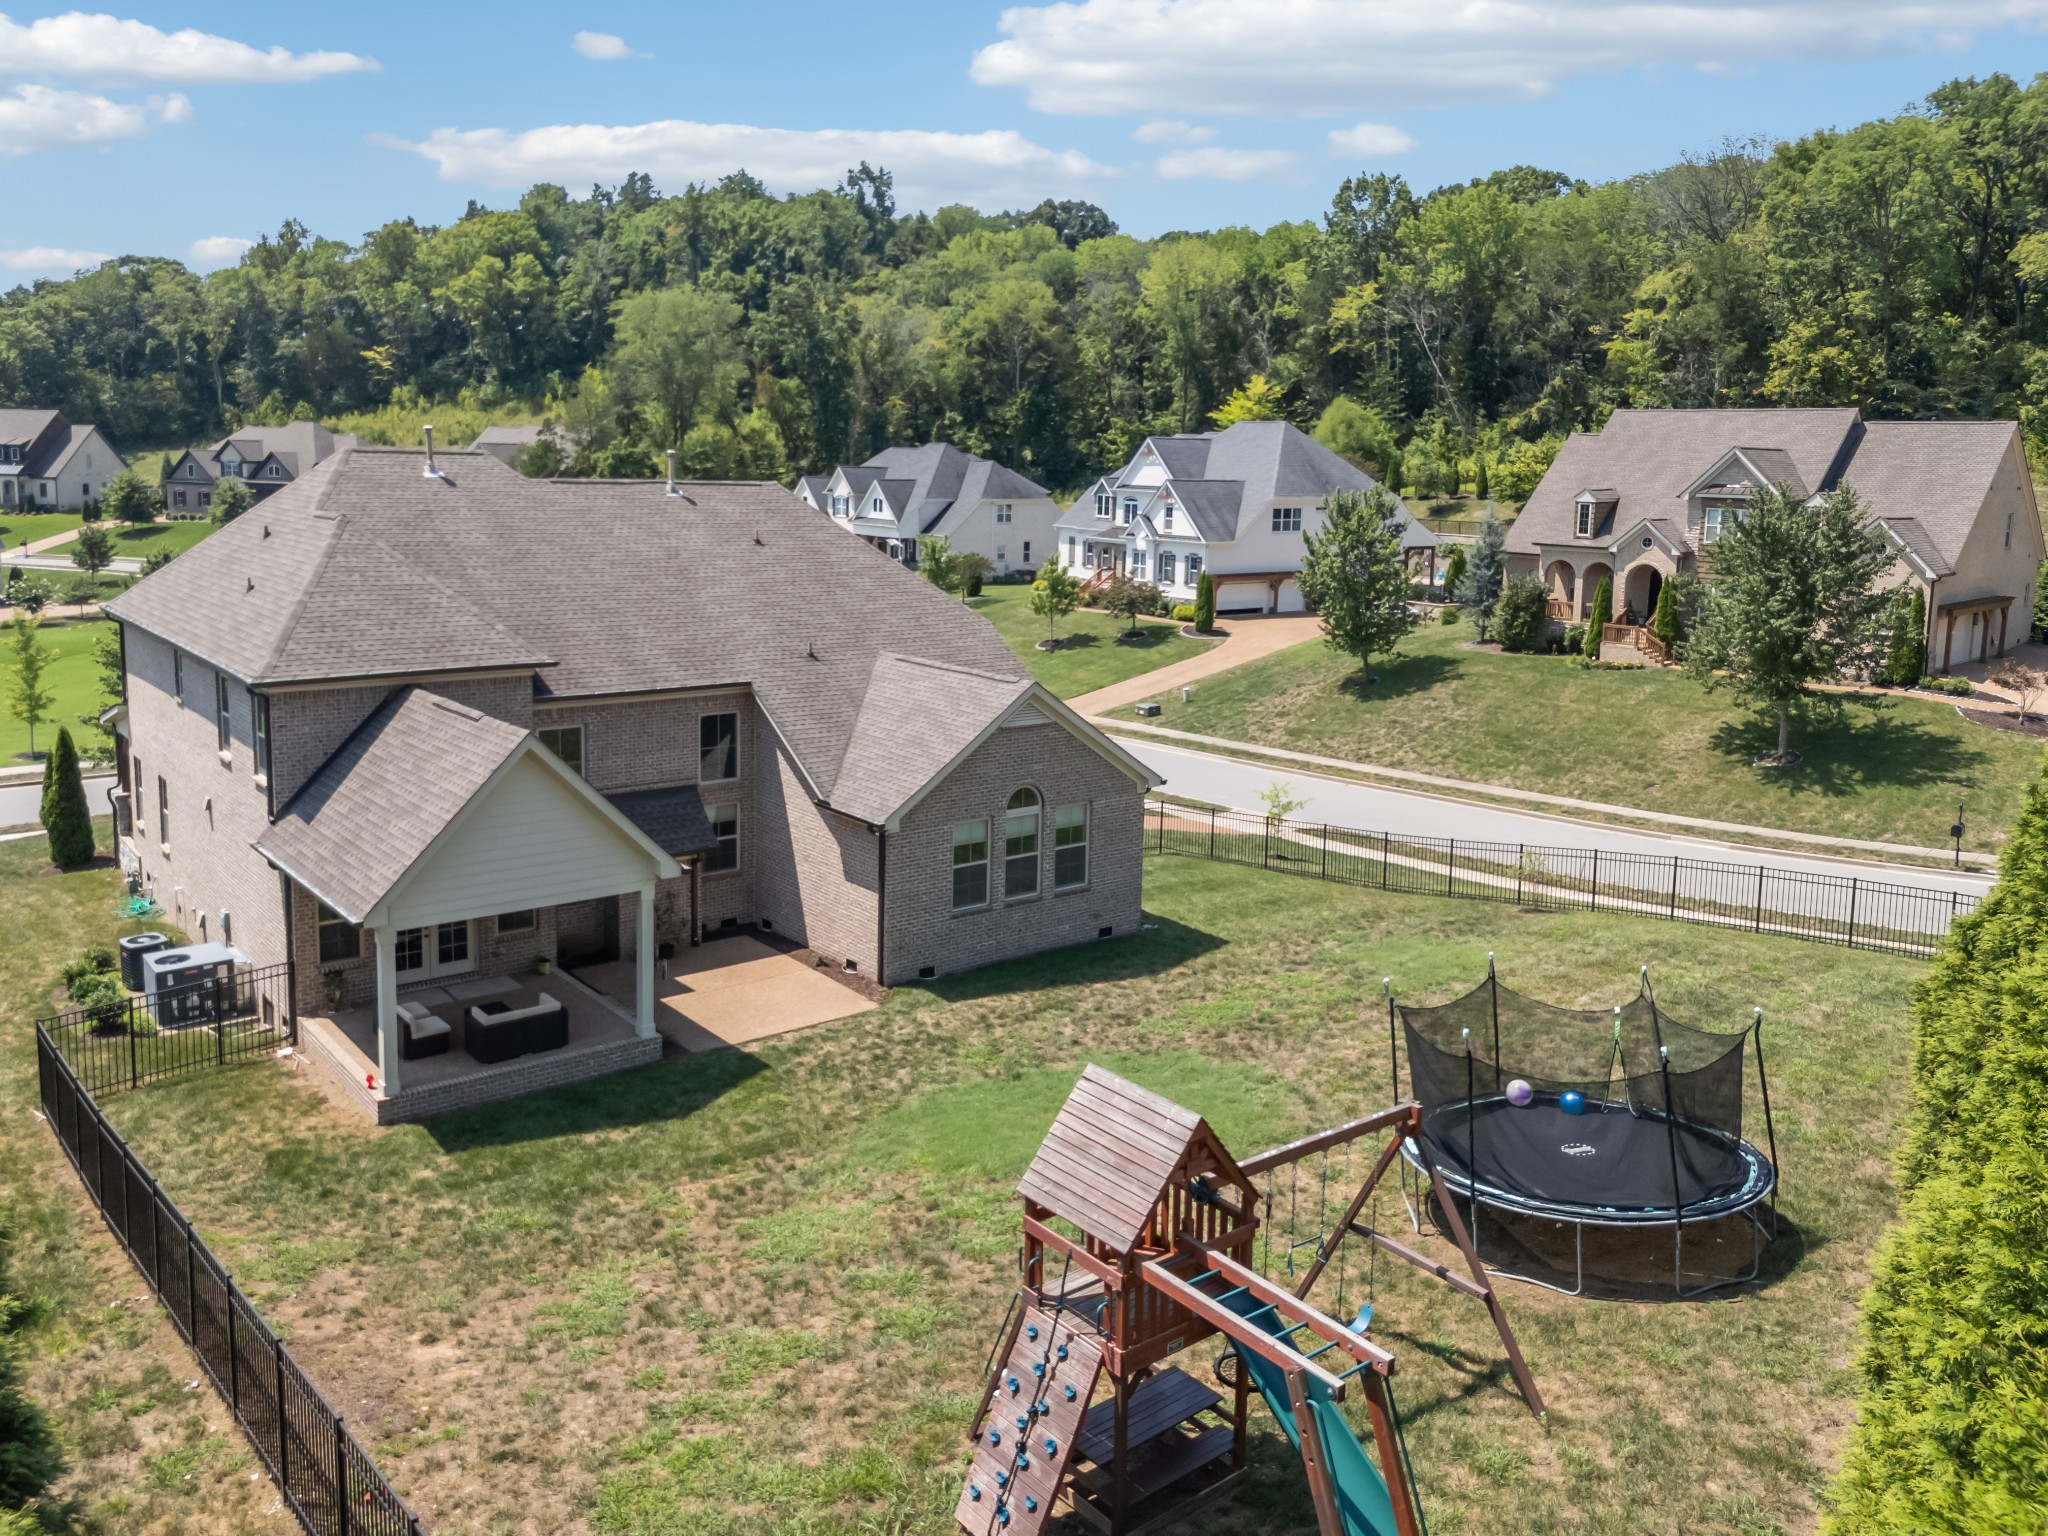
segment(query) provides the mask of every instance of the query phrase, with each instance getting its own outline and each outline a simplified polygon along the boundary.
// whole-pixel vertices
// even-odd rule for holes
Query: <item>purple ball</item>
[[[1525,1080],[1517,1078],[1509,1082],[1506,1088],[1506,1098],[1511,1105],[1520,1108],[1529,1106],[1533,1100],[1534,1094],[1532,1086]]]

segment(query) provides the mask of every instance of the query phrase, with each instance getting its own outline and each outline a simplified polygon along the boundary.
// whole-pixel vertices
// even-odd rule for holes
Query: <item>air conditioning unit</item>
[[[245,955],[227,945],[201,944],[161,950],[142,957],[144,990],[153,1019],[159,1028],[181,1028],[211,1024],[248,1013],[247,986],[237,978],[237,968],[248,965]]]

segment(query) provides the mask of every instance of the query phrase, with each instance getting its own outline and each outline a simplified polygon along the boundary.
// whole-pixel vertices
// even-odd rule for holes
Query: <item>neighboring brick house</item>
[[[1843,488],[1854,491],[1897,555],[1887,582],[1915,584],[1926,593],[1928,666],[1937,672],[2000,655],[2029,637],[2044,546],[2039,510],[2017,424],[2009,421],[1864,421],[1854,408],[1617,410],[1598,433],[1573,433],[1511,527],[1507,541],[1510,574],[1539,574],[1547,585],[1552,626],[1585,620],[1601,579],[1611,580],[1612,608],[1601,623],[1648,624],[1664,582],[1680,572],[1711,576],[1713,544],[1760,487],[1775,484],[1805,499]]]
[[[345,447],[353,446],[359,441],[349,434],[336,434],[312,421],[297,421],[281,427],[248,427],[203,449],[184,451],[166,466],[161,480],[167,516],[174,520],[199,520],[211,517],[211,502],[221,480],[240,480],[259,501],[284,488]]]
[[[36,507],[46,511],[74,511],[103,495],[106,483],[125,467],[123,460],[96,426],[73,424],[55,410],[0,409],[0,508]]]
[[[1297,580],[1305,553],[1304,536],[1321,532],[1328,497],[1337,491],[1371,489],[1371,477],[1287,422],[1242,422],[1220,431],[1146,438],[1121,470],[1103,478],[1073,503],[1057,524],[1058,558],[1086,585],[1125,575],[1154,584],[1174,603],[1193,602],[1202,573],[1210,574],[1218,613],[1302,612],[1304,604]],[[1437,538],[1402,509],[1403,557],[1433,578]]]
[[[124,633],[127,696],[117,719],[122,862],[190,936],[231,942],[259,965],[292,960],[298,1010],[375,1006],[386,1080],[395,1092],[398,989],[453,974],[616,958],[636,962],[640,1029],[652,1036],[655,949],[724,926],[758,923],[855,972],[894,984],[1139,928],[1143,795],[1157,777],[1029,678],[992,625],[880,554],[848,550],[843,535],[772,483],[526,480],[490,454],[348,448],[107,606]]]
[[[920,537],[945,537],[954,551],[976,551],[989,559],[997,575],[1033,570],[1049,556],[1058,508],[1047,489],[995,461],[974,456],[947,444],[932,443],[916,447],[890,447],[858,466],[842,466],[825,475],[801,477],[795,489],[800,499],[892,558],[915,570]]]

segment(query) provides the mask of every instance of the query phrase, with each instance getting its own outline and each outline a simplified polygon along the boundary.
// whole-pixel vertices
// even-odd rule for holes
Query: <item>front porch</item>
[[[603,1076],[659,1061],[663,1047],[660,1037],[641,1033],[630,1011],[560,970],[546,976],[475,976],[400,990],[398,1003],[427,1008],[450,1026],[446,1051],[403,1061],[399,1087],[393,1089],[381,1068],[377,1009],[367,1006],[300,1018],[300,1052],[329,1074],[345,1099],[379,1124],[411,1121]],[[470,1008],[499,1004],[521,1010],[538,1004],[543,994],[567,1012],[566,1043],[497,1062],[479,1062],[465,1046]]]

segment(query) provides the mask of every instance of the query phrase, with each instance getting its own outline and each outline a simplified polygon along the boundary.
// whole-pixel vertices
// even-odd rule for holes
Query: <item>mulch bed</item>
[[[2048,737],[2048,718],[2031,715],[2023,718],[2015,714],[1966,708],[1958,705],[1957,712],[1964,719],[1993,728],[2036,737]]]

